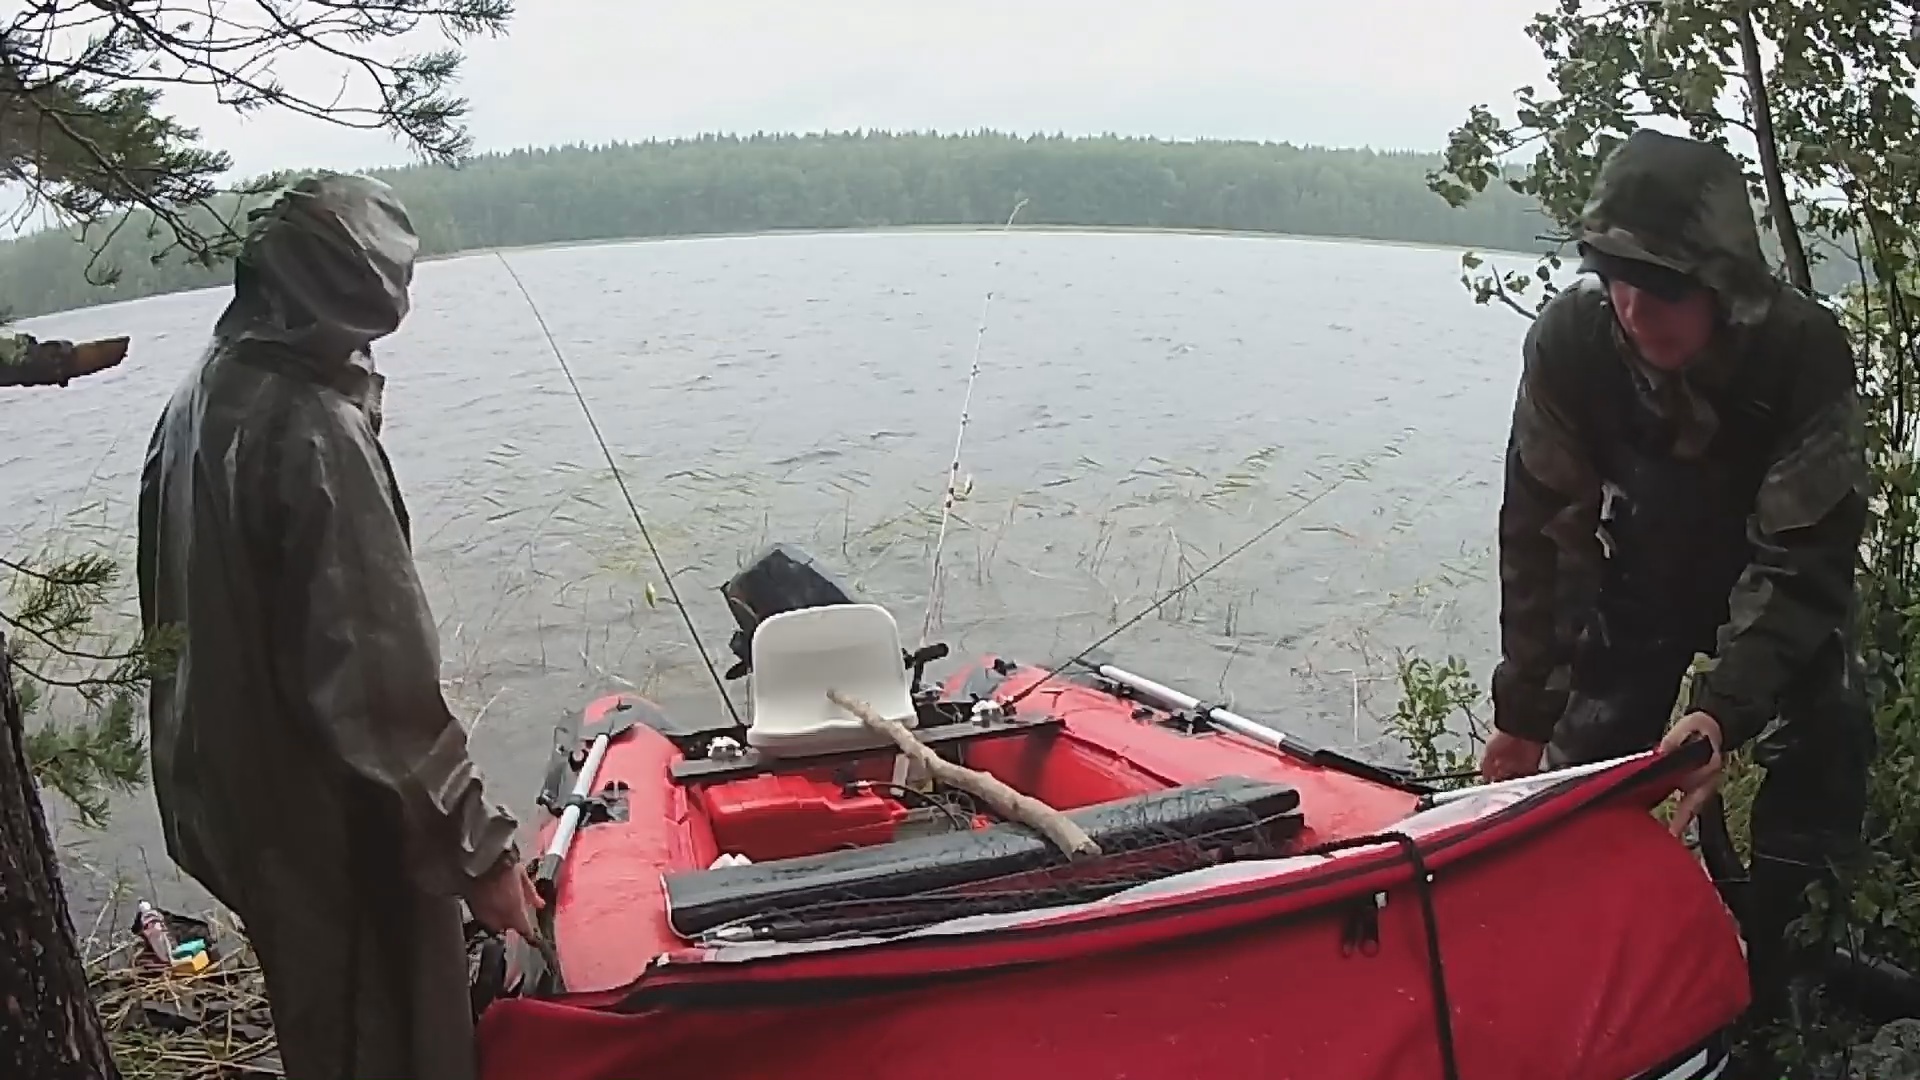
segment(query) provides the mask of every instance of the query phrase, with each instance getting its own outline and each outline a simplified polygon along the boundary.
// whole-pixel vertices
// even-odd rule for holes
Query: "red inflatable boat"
[[[885,609],[855,602],[798,554],[777,547],[725,588],[742,628],[734,643],[754,698],[749,726],[686,725],[630,694],[598,699],[557,739],[536,881],[548,897],[552,951],[497,948],[481,961],[475,989],[484,1080],[762,1080],[766,1078],[1310,1078],[1314,1080],[1698,1080],[1725,1069],[1726,1030],[1747,1004],[1747,978],[1737,927],[1699,861],[1648,813],[1701,758],[1690,750],[1453,792],[1433,792],[1400,774],[1320,749],[1101,661],[1059,671],[989,659],[922,690],[920,671],[941,652],[907,656]],[[1070,856],[1032,827],[1000,819],[983,802],[932,780],[913,759],[826,696],[830,689],[868,704],[948,761],[988,774],[1066,816],[1098,851]]]

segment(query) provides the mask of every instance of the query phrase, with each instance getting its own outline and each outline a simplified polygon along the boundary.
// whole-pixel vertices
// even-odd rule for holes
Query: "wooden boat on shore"
[[[898,1075],[937,1080],[1001,1076],[1386,1080],[1699,1080],[1726,1068],[1727,1030],[1747,1004],[1747,973],[1735,923],[1701,864],[1648,813],[1703,756],[1703,747],[1457,791],[1435,792],[1403,774],[1325,750],[1096,658],[1054,669],[988,656],[929,686],[921,674],[945,649],[906,654],[887,610],[856,601],[792,549],[775,547],[724,588],[741,628],[734,647],[752,687],[751,723],[689,723],[630,693],[600,698],[556,738],[536,880],[549,900],[551,951],[499,950],[481,964],[479,1036],[484,1080],[731,1080]],[[957,765],[1039,804],[1042,820],[1009,818],[1005,800],[955,786]]]

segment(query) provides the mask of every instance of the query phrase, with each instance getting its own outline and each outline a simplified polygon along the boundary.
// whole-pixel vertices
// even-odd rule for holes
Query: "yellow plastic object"
[[[173,960],[170,965],[171,973],[177,976],[196,974],[206,969],[210,963],[210,957],[206,951],[198,951],[189,957]]]

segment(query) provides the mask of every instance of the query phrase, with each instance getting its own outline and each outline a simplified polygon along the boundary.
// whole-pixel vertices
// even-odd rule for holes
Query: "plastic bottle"
[[[162,965],[170,965],[174,948],[164,917],[148,901],[141,901],[138,905],[135,926],[138,933],[146,942],[152,959]]]

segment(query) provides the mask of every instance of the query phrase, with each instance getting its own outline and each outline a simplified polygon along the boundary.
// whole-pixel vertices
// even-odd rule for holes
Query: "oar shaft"
[[[573,787],[572,795],[561,816],[559,824],[537,869],[534,880],[543,897],[551,904],[556,893],[559,873],[580,825],[584,812],[584,801],[591,793],[610,742],[610,735],[604,732],[595,736]]]
[[[1096,670],[1103,677],[1180,711],[1194,712],[1209,723],[1303,760],[1317,762],[1321,749],[1278,730],[1217,706],[1206,706],[1199,699],[1144,677],[1110,665],[1099,665]]]

